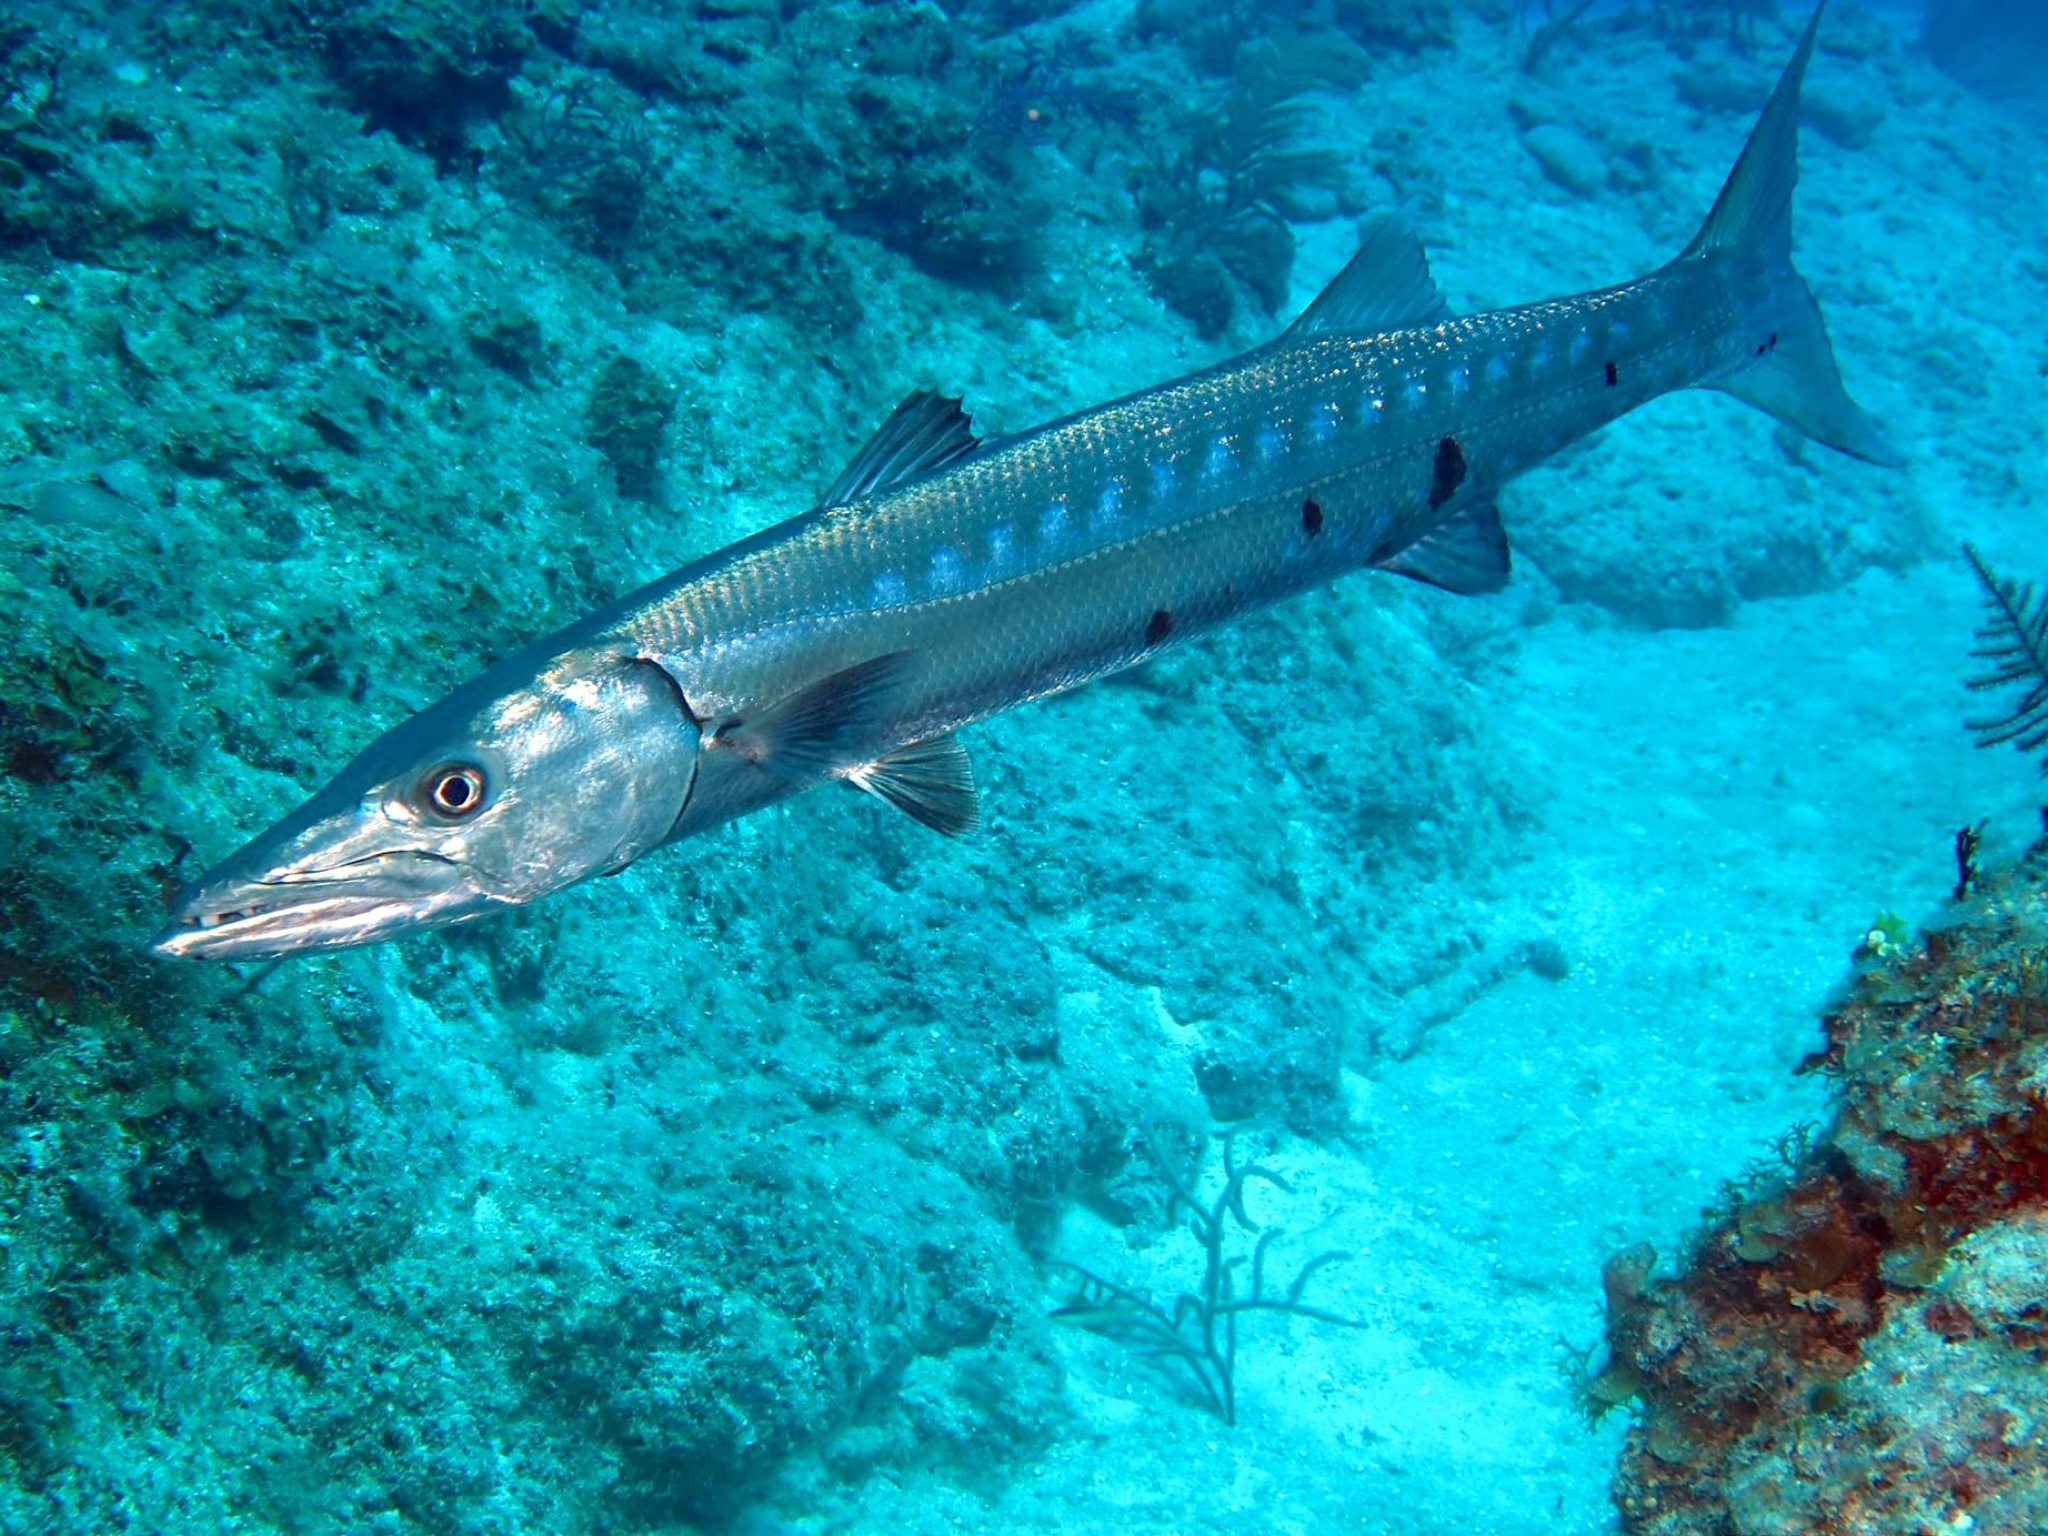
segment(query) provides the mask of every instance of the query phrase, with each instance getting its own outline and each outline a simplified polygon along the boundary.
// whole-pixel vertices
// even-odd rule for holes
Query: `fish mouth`
[[[352,947],[455,922],[480,913],[490,902],[457,864],[438,855],[410,850],[371,854],[340,865],[316,870],[283,870],[255,877],[240,872],[238,858],[204,876],[179,899],[171,922],[147,946],[157,957],[179,959],[255,959]]]

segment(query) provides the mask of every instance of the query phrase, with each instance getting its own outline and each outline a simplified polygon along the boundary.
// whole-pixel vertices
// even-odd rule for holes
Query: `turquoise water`
[[[1716,394],[1661,400],[1517,483],[1502,501],[1517,573],[1504,595],[1467,599],[1361,575],[1122,677],[974,729],[984,830],[947,843],[864,798],[817,793],[501,920],[336,956],[236,968],[162,965],[142,952],[176,888],[318,787],[362,742],[525,640],[809,503],[907,390],[961,391],[984,429],[1011,432],[1266,341],[1339,269],[1370,214],[1406,201],[1455,308],[1517,303],[1638,276],[1691,237],[1804,20],[1715,6],[1601,6],[1530,54],[1542,5],[477,5],[14,6],[0,30],[0,824],[0,1531],[1110,1531],[1608,1532],[1622,1413],[1588,1430],[1559,1357],[1599,1337],[1602,1262],[1643,1241],[1675,1263],[1719,1186],[1827,1100],[1797,1066],[1878,913],[1931,920],[1953,884],[1952,833],[1983,818],[1993,861],[2039,832],[2035,768],[1964,730],[1979,593],[1956,545],[2039,581],[2048,306],[2039,217],[2048,149],[2024,72],[1928,56],[1913,11],[1831,10],[1809,80],[1795,242],[1850,385],[1909,461],[1899,472],[1850,463]],[[1229,1426],[1192,1372],[1075,1323],[1073,1270],[1161,1300],[1199,1289],[1205,1255],[1171,1187],[1213,1200],[1232,1151],[1285,1180],[1245,1186],[1275,1289],[1325,1252],[1302,1297],[1341,1322],[1269,1313],[1242,1321]],[[1257,1241],[1223,1212],[1224,1258]]]

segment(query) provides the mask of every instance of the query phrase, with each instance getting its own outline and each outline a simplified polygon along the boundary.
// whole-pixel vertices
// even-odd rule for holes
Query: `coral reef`
[[[68,155],[63,145],[49,136],[46,119],[54,118],[60,89],[61,55],[55,45],[39,39],[35,27],[19,20],[0,23],[0,195],[0,240],[30,236],[53,210],[37,207],[28,190],[64,167]]]
[[[1654,1278],[1647,1249],[1616,1256],[1607,1269],[1607,1363],[1580,1376],[1590,1411],[1629,1401],[1636,1411],[1614,1494],[1630,1536],[1727,1536],[1765,1532],[1863,1536],[1970,1529],[2010,1536],[2033,1529],[2048,1497],[2048,1442],[2040,1422],[2039,1373],[2048,1354],[2048,888],[2048,839],[2012,869],[1987,876],[1917,944],[1871,957],[1848,995],[1825,1019],[1825,1046],[1805,1064],[1831,1077],[1839,1103],[1827,1128],[1796,1132],[1730,1190],[1674,1279]]]
[[[472,125],[498,117],[512,105],[511,84],[526,57],[540,45],[533,24],[566,9],[558,3],[527,7],[469,0],[303,0],[285,13],[317,43],[324,66],[373,127],[385,129],[448,165],[465,153]]]
[[[834,157],[838,170],[825,209],[839,226],[873,236],[938,277],[1011,294],[1019,292],[1039,265],[1041,248],[1032,231],[1043,220],[1035,200],[1016,187],[994,190],[980,165],[1000,162],[1000,156],[975,156],[974,117],[964,103],[935,102],[920,80],[876,78],[859,83],[845,95],[837,136],[844,152]]]
[[[906,388],[965,388],[999,433],[1203,363],[1214,349],[1121,253],[1203,265],[1176,221],[1224,230],[1193,311],[1249,340],[1311,264],[1334,272],[1363,204],[1410,192],[1461,306],[1628,276],[1639,226],[1673,250],[1723,170],[1741,94],[1718,7],[1696,35],[1590,20],[1548,55],[1568,89],[1515,75],[1508,2],[1373,4],[1147,3],[1130,26],[1058,0],[931,6],[291,0],[154,7],[19,0],[0,34],[0,976],[0,1529],[32,1535],[768,1529],[749,1504],[789,1485],[788,1529],[877,1529],[896,1495],[930,1528],[1163,1530],[1230,1473],[1215,1519],[1321,1526],[1396,1487],[1437,1527],[1558,1532],[1550,1492],[1595,1510],[1605,1472],[1583,1448],[1531,1453],[1521,1327],[1575,1305],[1581,1218],[1561,1223],[1497,1175],[1530,1147],[1482,1139],[1516,1115],[1684,1130],[1663,1082],[1632,1092],[1609,1067],[1642,1037],[1581,1027],[1539,1097],[1518,1034],[1475,1065],[1472,1001],[1603,1009],[1585,988],[1651,952],[1633,893],[1669,880],[1716,962],[1801,919],[1757,912],[1641,800],[1617,701],[1571,698],[1585,666],[1546,586],[1638,624],[1726,620],[1742,601],[1909,567],[1925,543],[1918,503],[1771,442],[1717,403],[1622,431],[1511,509],[1528,594],[1465,606],[1370,578],[1318,593],[1121,680],[974,732],[990,823],[973,843],[935,848],[881,808],[824,794],[537,911],[400,946],[240,973],[159,967],[141,953],[171,891],[392,723],[490,660],[643,581],[800,508]],[[1039,1279],[1050,1230],[1075,1204],[1201,1269],[1134,1135],[1247,1118],[1285,1128],[1367,1183],[1301,1182],[1385,1223],[1357,1333],[1266,1322],[1239,1364],[1256,1429],[1225,1437],[1199,1408],[1120,1434],[1080,1373],[1065,1391]],[[2023,511],[2039,467],[1986,402],[2030,316],[2033,153],[1944,108],[1923,143],[1907,104],[1948,88],[1891,43],[1828,58],[1890,115],[1877,168],[1801,232],[1835,301],[1874,250],[1896,286],[1855,292],[1890,421],[1927,439],[1979,518]],[[2022,1282],[2039,1249],[2017,1221],[1963,1239],[1983,1261],[1922,1293],[1952,1367],[2006,1356],[2032,1325]],[[1949,783],[1967,771],[1933,751],[1903,762],[1801,755],[1785,795],[1884,819],[1843,786]],[[1683,676],[1742,671],[1734,717],[1759,706],[1788,618],[1832,658],[1836,621],[1783,604]],[[1600,803],[1566,838],[1628,864],[1506,863],[1542,843],[1564,784]],[[1597,1174],[1582,1222],[1625,1231],[1655,1151]],[[1900,582],[1877,694],[1903,699],[1923,588]],[[1696,775],[1731,785],[1751,738],[1728,734],[1664,781],[1687,817]],[[1574,742],[1533,752],[1524,714],[1536,683]],[[1244,91],[1274,52],[1315,94]],[[1810,723],[1872,749],[1897,715]],[[1991,265],[1927,306],[1958,251]],[[1037,1519],[992,1502],[1039,1488]],[[1509,131],[1544,125],[1548,162]]]
[[[859,315],[842,237],[779,177],[717,174],[700,194],[672,166],[677,88],[578,62],[618,43],[593,16],[588,41],[547,7],[326,8],[334,49],[312,47],[312,12],[221,5],[83,37],[35,7],[0,25],[0,328],[13,368],[0,409],[0,588],[12,620],[0,663],[0,1396],[0,1529],[417,1529],[482,1532],[714,1518],[810,1446],[844,1463],[996,1462],[1042,1435],[1056,1378],[1019,1232],[1058,1199],[1118,1098],[1053,1079],[1043,955],[975,1000],[948,986],[911,1011],[899,988],[925,965],[979,974],[973,961],[923,947],[939,906],[898,902],[906,938],[861,979],[872,1053],[821,1027],[797,1049],[773,1044],[835,1007],[783,960],[728,997],[693,1045],[758,1092],[724,1100],[655,1043],[702,994],[654,930],[708,911],[754,955],[780,955],[860,855],[857,825],[812,852],[819,886],[708,904],[686,868],[667,872],[644,946],[592,941],[550,918],[411,954],[234,975],[152,965],[140,945],[199,854],[354,750],[368,726],[689,553],[675,520],[635,516],[660,489],[667,424],[736,311],[780,310],[823,335]],[[702,414],[776,503],[717,516],[765,522],[810,452],[741,399]],[[782,141],[789,97],[759,91],[734,133]],[[704,326],[687,339],[621,303],[629,295]],[[1010,1107],[997,1134],[961,1137],[957,1128],[998,1101]],[[705,91],[732,65],[685,49]],[[725,48],[737,23],[704,17],[696,41]],[[577,1108],[554,1073],[594,1072]],[[885,32],[887,19],[831,16],[830,27]],[[694,1146],[653,1179],[651,1148]]]
[[[506,116],[503,129],[507,152],[502,158],[504,185],[581,247],[604,255],[619,252],[631,244],[659,170],[653,142],[636,109],[638,104],[602,77],[576,74]]]

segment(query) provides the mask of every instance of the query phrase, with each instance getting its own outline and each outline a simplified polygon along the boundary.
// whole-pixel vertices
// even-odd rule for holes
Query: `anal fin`
[[[1497,592],[1506,586],[1510,572],[1510,551],[1497,506],[1490,502],[1466,508],[1421,540],[1379,564],[1381,569],[1461,595],[1479,595]]]
[[[944,735],[897,750],[845,773],[848,783],[901,810],[925,826],[950,837],[972,832],[979,824],[978,803],[968,754],[952,735]]]

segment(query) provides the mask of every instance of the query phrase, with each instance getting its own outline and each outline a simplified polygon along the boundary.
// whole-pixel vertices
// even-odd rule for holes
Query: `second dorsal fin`
[[[971,453],[979,444],[969,417],[960,409],[962,399],[921,390],[906,397],[828,488],[819,506],[827,509],[846,505],[940,467]]]
[[[1330,334],[1357,335],[1437,323],[1450,313],[1429,269],[1427,258],[1404,207],[1384,217],[1366,234],[1356,254],[1284,334],[1289,341]]]

